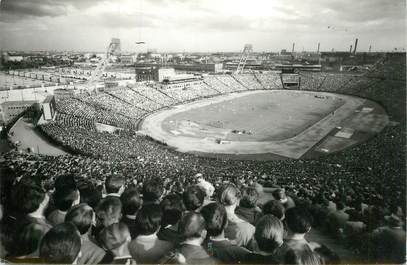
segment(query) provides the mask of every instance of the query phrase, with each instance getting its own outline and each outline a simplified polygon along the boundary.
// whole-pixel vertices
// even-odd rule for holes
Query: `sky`
[[[359,38],[358,51],[368,51],[370,44],[373,51],[401,49],[406,47],[406,0],[216,0],[27,0],[0,0],[0,50],[29,50],[105,51],[111,38],[120,38],[123,51],[140,52],[155,48],[159,52],[234,52],[241,51],[246,43],[252,44],[254,52],[290,50],[294,41],[297,51],[315,51],[320,41],[322,51],[329,51],[333,48],[338,51],[347,51],[356,38]],[[135,44],[141,41],[146,44]]]

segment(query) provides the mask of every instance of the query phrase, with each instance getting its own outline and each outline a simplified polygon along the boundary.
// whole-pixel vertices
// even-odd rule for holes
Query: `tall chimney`
[[[357,46],[358,42],[358,38],[356,38],[355,43],[354,49],[353,53],[356,54]]]
[[[352,51],[352,45],[350,45],[350,49],[349,52],[351,55]]]
[[[320,43],[318,43],[317,53],[319,54],[320,48]]]
[[[371,51],[372,46],[370,44],[369,49],[369,54]]]
[[[292,53],[294,53],[295,47],[295,41],[292,46]]]

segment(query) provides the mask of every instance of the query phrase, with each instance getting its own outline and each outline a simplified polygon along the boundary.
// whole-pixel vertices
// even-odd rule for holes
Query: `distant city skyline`
[[[318,42],[322,43],[320,51],[348,51],[355,39],[359,38],[358,51],[368,51],[371,44],[373,51],[390,51],[396,48],[400,50],[406,47],[406,8],[404,0],[289,0],[168,0],[42,0],[1,0],[0,8],[0,49],[29,51],[31,50],[104,51],[112,37],[121,38],[122,51],[143,52],[149,49],[155,49],[159,52],[239,52],[245,43],[252,43],[255,52],[287,50],[291,52],[292,42],[296,43],[296,51],[316,51]],[[136,42],[146,42],[137,45]]]

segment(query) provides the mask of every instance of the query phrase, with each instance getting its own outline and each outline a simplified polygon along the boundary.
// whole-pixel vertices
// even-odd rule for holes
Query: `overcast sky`
[[[111,37],[121,38],[122,50],[133,51],[143,51],[154,48],[160,51],[240,51],[245,43],[252,43],[255,51],[278,51],[284,48],[291,49],[292,43],[296,42],[296,50],[316,50],[318,41],[321,43],[321,50],[348,50],[355,38],[359,38],[358,51],[366,51],[371,44],[373,50],[388,50],[404,48],[406,43],[406,13],[405,0],[105,0],[0,0],[0,48],[7,50],[61,50],[104,51]],[[135,41],[145,41],[145,45],[136,45]]]

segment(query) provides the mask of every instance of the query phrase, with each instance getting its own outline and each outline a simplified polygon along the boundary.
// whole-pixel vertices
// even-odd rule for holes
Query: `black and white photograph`
[[[205,264],[216,265],[237,264],[320,265],[343,264],[403,264],[407,263],[406,230],[406,53],[406,0],[0,0],[0,264]]]

